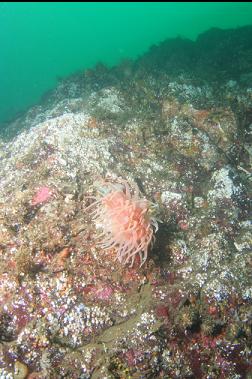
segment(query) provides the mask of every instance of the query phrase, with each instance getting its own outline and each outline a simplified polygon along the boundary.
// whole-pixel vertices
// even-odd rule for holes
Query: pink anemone
[[[118,179],[117,183],[106,182],[102,183],[102,190],[98,191],[98,195],[94,199],[96,201],[85,209],[95,208],[91,213],[97,227],[102,230],[99,238],[101,247],[107,249],[116,248],[117,252],[117,257],[120,263],[125,264],[130,262],[132,268],[136,255],[140,257],[141,267],[147,259],[148,249],[154,240],[154,233],[158,228],[157,220],[152,215],[154,204],[140,196],[140,192],[136,184],[131,188],[126,180]]]

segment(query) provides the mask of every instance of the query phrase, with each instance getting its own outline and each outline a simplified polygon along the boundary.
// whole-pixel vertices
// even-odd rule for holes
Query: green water
[[[150,45],[161,41],[168,37],[182,36],[193,39],[200,33],[212,27],[230,28],[245,25],[252,24],[252,3],[246,3],[142,3],[106,3],[0,3],[0,34],[1,38],[0,61],[0,123],[13,117],[16,113],[37,102],[44,93],[55,86],[58,77],[64,77],[74,72],[95,65],[98,61],[110,65],[114,65],[124,58],[135,58],[147,50]]]

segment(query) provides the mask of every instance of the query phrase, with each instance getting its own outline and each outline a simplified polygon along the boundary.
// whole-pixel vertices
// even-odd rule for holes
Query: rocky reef
[[[60,378],[83,379],[240,379],[252,377],[251,353],[252,341],[251,165],[252,103],[252,26],[233,30],[210,29],[194,42],[183,39],[166,40],[135,61],[125,61],[111,69],[101,64],[60,81],[57,87],[37,104],[7,126],[0,136],[0,379],[56,379]],[[144,266],[136,259],[132,268],[115,260],[116,248],[104,249],[97,243],[95,226],[90,215],[85,210],[96,190],[94,184],[100,178],[115,181],[119,178],[138,185],[143,197],[154,204],[158,210],[159,230]]]

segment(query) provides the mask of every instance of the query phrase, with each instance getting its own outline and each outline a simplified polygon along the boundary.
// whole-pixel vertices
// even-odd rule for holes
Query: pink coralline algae
[[[35,194],[32,199],[32,206],[35,206],[42,203],[46,202],[50,199],[53,194],[53,192],[49,187],[45,186],[41,187],[40,187]]]
[[[100,246],[105,249],[110,249],[115,248],[117,252],[117,258],[121,264],[131,263],[131,267],[133,266],[136,256],[139,256],[141,265],[146,261],[147,257],[148,249],[154,239],[154,232],[158,230],[158,225],[157,221],[153,215],[154,208],[154,204],[142,197],[136,183],[132,189],[126,180],[118,179],[116,183],[106,182],[99,183],[98,194],[95,198],[96,201],[87,208],[96,208],[91,213],[96,224],[102,231],[100,238]]]
[[[113,292],[114,292],[112,288],[108,286],[103,287],[105,288],[100,289],[95,292],[96,298],[100,300],[106,300],[110,299],[113,294]]]

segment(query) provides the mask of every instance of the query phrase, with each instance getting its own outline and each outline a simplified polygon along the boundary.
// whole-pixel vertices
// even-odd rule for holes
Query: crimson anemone
[[[98,193],[95,198],[95,202],[88,206],[85,210],[94,208],[91,214],[96,224],[97,228],[101,229],[101,233],[99,237],[101,247],[107,249],[116,248],[118,260],[123,264],[131,263],[131,267],[133,266],[136,256],[140,256],[140,264],[143,265],[147,258],[148,249],[154,240],[154,233],[158,230],[158,225],[157,221],[153,215],[154,204],[141,196],[138,186],[135,183],[132,189],[128,182],[122,179],[118,179],[115,183],[105,181],[99,184],[98,189]]]

